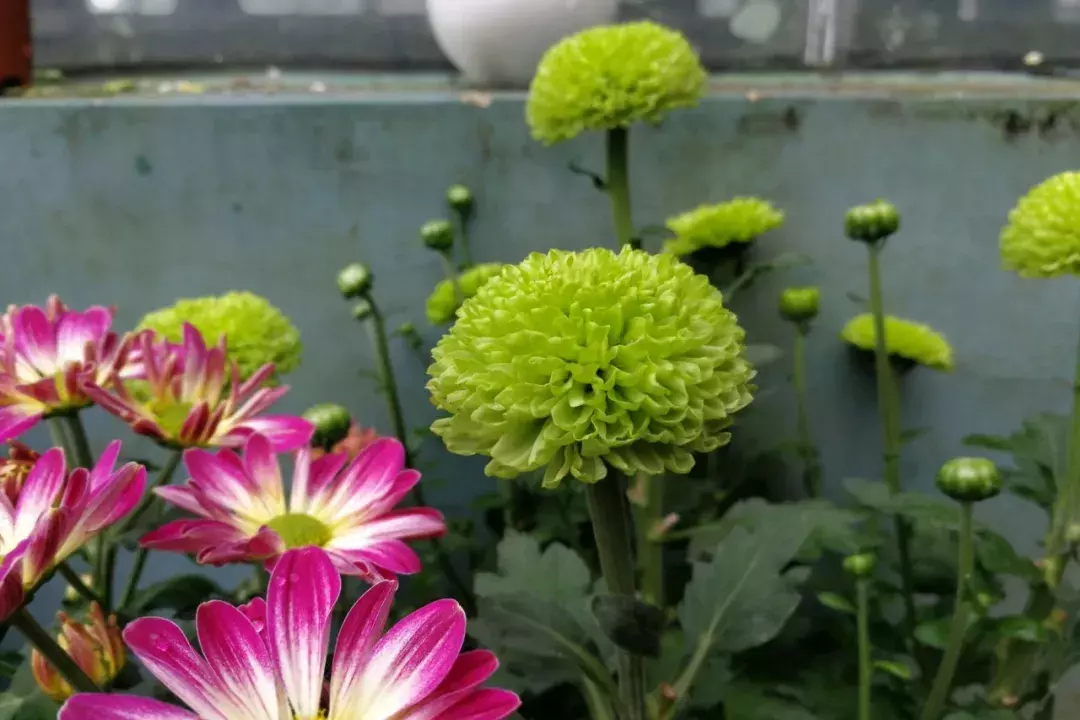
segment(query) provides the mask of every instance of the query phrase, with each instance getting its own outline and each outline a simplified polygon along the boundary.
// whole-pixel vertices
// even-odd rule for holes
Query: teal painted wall
[[[370,361],[366,341],[334,289],[334,273],[346,262],[363,258],[376,272],[376,293],[393,325],[413,319],[430,343],[439,335],[423,323],[423,299],[440,276],[439,263],[417,240],[417,227],[442,211],[445,186],[464,181],[479,199],[472,249],[477,260],[516,261],[530,251],[612,244],[607,205],[588,180],[567,172],[572,159],[599,169],[602,145],[596,136],[546,149],[529,140],[520,95],[496,95],[488,108],[466,103],[451,91],[332,91],[326,94],[6,101],[0,104],[0,300],[38,303],[55,290],[70,304],[115,303],[120,328],[178,297],[246,288],[267,296],[295,320],[307,348],[282,409],[297,412],[318,401],[341,400],[365,423],[387,428],[381,402],[358,369]],[[848,206],[884,195],[903,211],[903,230],[887,250],[885,290],[889,310],[934,325],[954,343],[959,367],[952,376],[918,371],[903,382],[905,426],[934,429],[908,448],[903,465],[910,486],[931,490],[935,467],[962,449],[961,436],[971,432],[1006,432],[1035,411],[1067,411],[1080,304],[1078,283],[1023,281],[998,269],[997,234],[1014,199],[1045,176],[1080,165],[1080,117],[1067,98],[1078,97],[1073,86],[994,79],[904,82],[748,81],[719,88],[699,109],[674,115],[663,127],[634,129],[632,179],[638,224],[656,224],[682,208],[743,193],[764,195],[788,212],[786,225],[757,243],[759,258],[785,251],[805,252],[817,262],[754,286],[736,305],[753,342],[787,345],[791,332],[775,315],[775,295],[785,283],[818,283],[824,288],[823,311],[810,344],[812,415],[834,494],[845,476],[876,477],[880,451],[872,379],[854,366],[835,334],[858,308],[845,294],[864,293],[865,251],[842,237],[842,214]],[[784,363],[763,370],[761,395],[735,431],[740,439],[763,443],[792,434],[793,421]],[[452,458],[433,443],[425,449],[436,502],[452,513],[465,511],[468,498],[491,487],[477,459]],[[1041,531],[1037,512],[1005,497],[985,506],[985,519],[1001,522],[1024,549],[1032,549]],[[396,359],[411,425],[430,423],[423,364],[398,344]],[[91,435],[99,445],[122,429],[112,418],[94,415]],[[153,563],[148,576],[162,578],[185,561],[171,558]]]

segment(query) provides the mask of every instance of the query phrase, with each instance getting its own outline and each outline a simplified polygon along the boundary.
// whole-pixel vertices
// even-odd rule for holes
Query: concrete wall
[[[587,180],[566,171],[570,160],[601,168],[601,141],[596,135],[547,149],[529,139],[520,95],[496,95],[488,108],[463,101],[450,90],[338,90],[322,94],[44,100],[0,102],[0,301],[39,302],[55,290],[70,304],[115,303],[120,328],[176,298],[245,288],[268,296],[300,326],[307,351],[281,409],[298,412],[314,402],[339,399],[366,424],[387,428],[382,403],[358,371],[369,349],[332,284],[338,267],[359,258],[373,265],[377,294],[393,324],[413,319],[432,343],[439,334],[423,323],[423,298],[440,276],[438,261],[417,240],[417,227],[442,211],[443,191],[452,181],[468,183],[479,199],[473,251],[478,260],[515,261],[530,251],[612,244],[607,205]],[[858,308],[845,294],[865,292],[865,251],[842,237],[842,215],[847,206],[883,195],[902,208],[904,230],[887,249],[885,292],[890,311],[933,324],[953,342],[959,367],[951,376],[920,370],[904,381],[905,426],[934,430],[908,448],[903,465],[909,486],[931,490],[933,473],[943,460],[962,451],[961,436],[971,432],[1006,432],[1035,411],[1066,411],[1078,329],[1076,283],[1023,281],[999,269],[997,234],[1014,199],[1042,177],[1080,165],[1080,141],[1070,85],[988,78],[847,80],[747,79],[725,81],[699,109],[674,115],[661,129],[634,129],[632,177],[638,224],[655,224],[687,206],[749,193],[765,196],[787,211],[787,224],[758,243],[759,257],[790,250],[808,253],[817,263],[755,286],[738,306],[752,341],[787,345],[790,332],[775,314],[775,292],[789,282],[821,284],[824,308],[811,343],[809,374],[815,427],[834,494],[845,476],[877,477],[880,452],[872,378],[854,370],[835,334]],[[464,512],[469,497],[491,487],[479,461],[454,458],[433,443],[426,449],[435,500],[451,513]],[[778,364],[762,372],[763,393],[736,433],[759,442],[793,434],[786,370]],[[1038,514],[1005,497],[980,509],[1030,551],[1041,532]],[[430,422],[423,364],[398,345],[396,357],[410,425]],[[111,418],[94,414],[90,431],[98,446],[123,429]],[[184,560],[159,555],[146,576],[159,579],[179,569]]]

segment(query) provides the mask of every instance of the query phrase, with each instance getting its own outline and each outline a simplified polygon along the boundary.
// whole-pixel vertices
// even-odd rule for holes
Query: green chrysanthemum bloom
[[[433,325],[439,325],[451,322],[459,306],[454,286],[450,280],[444,280],[438,283],[426,302],[426,315],[429,322]],[[483,263],[466,269],[458,278],[461,293],[466,300],[476,295],[477,291],[492,278],[501,273],[505,265],[498,263]]]
[[[1080,172],[1065,172],[1052,177],[1030,190],[1010,212],[1008,223],[1002,232],[1000,240],[1001,254],[1004,268],[1015,271],[1024,278],[1049,278],[1068,274],[1080,275]]]
[[[952,348],[945,338],[928,326],[893,316],[885,316],[886,349],[890,355],[911,362],[942,371],[950,371],[954,368]],[[844,328],[841,334],[843,340],[858,349],[871,353],[875,351],[876,335],[872,313],[863,313],[851,319]]]
[[[672,256],[625,249],[618,254],[604,248],[576,253],[555,250],[533,255],[485,284],[459,311],[457,321],[434,349],[428,386],[434,405],[451,414],[431,426],[453,453],[490,456],[486,473],[505,479],[545,467],[544,487],[555,487],[567,474],[589,484],[606,476],[608,464],[625,473],[689,472],[694,453],[711,451],[727,442],[733,414],[751,402],[755,371],[745,357],[744,332],[709,281]]]
[[[696,53],[681,33],[655,23],[645,21],[588,29],[568,37],[548,50],[541,62],[531,85],[526,111],[528,123],[536,140],[549,144],[573,138],[582,132],[626,128],[637,122],[658,123],[670,110],[697,105],[705,90],[707,76]]]
[[[684,256],[705,248],[721,248],[733,243],[747,243],[768,231],[779,227],[784,222],[784,214],[765,200],[752,197],[739,197],[723,203],[712,205],[705,205],[668,219],[667,228],[676,236],[664,243],[664,251],[680,256]]]
[[[138,330],[151,329],[174,343],[182,340],[182,327],[185,322],[192,324],[208,343],[216,343],[222,334],[226,335],[228,357],[237,363],[242,378],[247,378],[266,363],[273,363],[277,375],[289,373],[300,364],[302,348],[299,331],[285,315],[265,298],[250,292],[230,292],[223,295],[179,300],[173,305],[147,314],[139,323]]]

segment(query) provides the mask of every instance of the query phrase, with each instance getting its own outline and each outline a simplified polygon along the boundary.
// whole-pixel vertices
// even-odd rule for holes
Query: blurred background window
[[[854,68],[1016,69],[1034,56],[1058,66],[1076,64],[1080,55],[1080,0],[623,0],[622,14],[628,18],[649,17],[682,29],[700,49],[707,64],[715,70],[795,70],[810,66]],[[32,0],[37,66],[66,70],[159,69],[228,66],[334,67],[379,70],[435,70],[449,67],[435,43],[425,17],[425,0]]]

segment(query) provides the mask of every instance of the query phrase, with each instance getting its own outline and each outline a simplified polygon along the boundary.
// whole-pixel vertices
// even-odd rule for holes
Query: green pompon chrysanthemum
[[[898,358],[942,371],[950,371],[954,368],[952,348],[945,337],[926,325],[893,316],[885,316],[886,347],[889,354]],[[872,313],[863,313],[851,319],[841,332],[841,339],[860,350],[870,352],[875,352],[876,336]]]
[[[589,484],[606,476],[609,465],[625,473],[689,472],[695,452],[711,451],[727,442],[733,414],[751,402],[755,371],[745,357],[744,332],[709,281],[671,255],[653,255],[635,250],[593,249],[578,253],[554,250],[533,255],[485,284],[459,311],[457,321],[434,349],[428,386],[434,405],[449,414],[431,426],[453,453],[491,457],[486,473],[503,479],[546,467],[543,486],[555,487],[567,474]]]
[[[668,219],[666,226],[676,236],[664,243],[664,251],[681,257],[705,248],[721,248],[733,243],[748,243],[763,234],[782,225],[785,215],[767,201],[752,197],[738,197],[724,203],[700,206],[695,209]]]
[[[526,109],[527,121],[536,140],[549,144],[573,138],[582,132],[626,128],[637,122],[658,123],[670,110],[697,105],[705,90],[707,76],[696,53],[681,33],[653,22],[644,21],[588,29],[568,37],[548,50],[540,63],[531,85]]]
[[[250,292],[233,291],[223,295],[179,300],[173,305],[147,314],[139,323],[138,330],[151,329],[172,342],[181,342],[184,322],[192,324],[208,343],[216,343],[223,333],[227,338],[227,356],[237,363],[242,378],[247,378],[266,363],[274,363],[276,374],[281,375],[292,371],[300,364],[302,349],[299,332],[290,319],[265,298]]]
[[[1036,278],[1050,278],[1069,274],[1080,275],[1080,172],[1064,172],[1048,179],[1029,191],[1009,214],[1008,223],[1001,233],[1000,248],[1004,268],[1016,272],[1023,277]]]
[[[426,315],[429,322],[433,325],[440,325],[452,321],[458,308],[457,296],[453,283],[449,280],[444,280],[438,283],[426,302]],[[499,263],[483,263],[466,269],[458,278],[458,283],[464,299],[472,298],[486,282],[500,273],[506,265]]]

